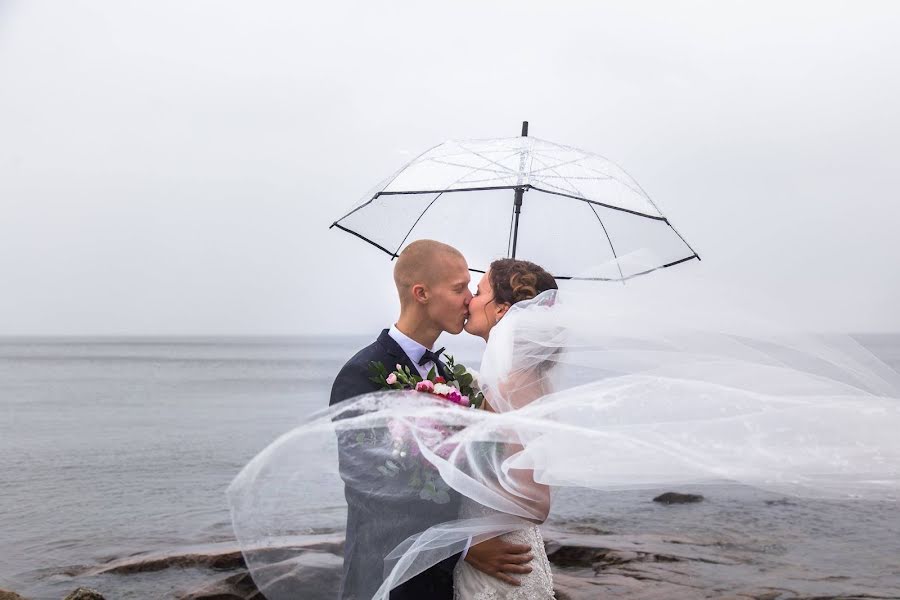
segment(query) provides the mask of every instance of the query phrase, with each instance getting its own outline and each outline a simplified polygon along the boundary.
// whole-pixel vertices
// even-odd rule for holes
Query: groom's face
[[[433,283],[429,287],[430,294],[427,306],[428,313],[432,321],[444,331],[453,334],[458,334],[463,330],[468,313],[468,305],[473,295],[469,289],[470,277],[466,261],[460,257],[449,255],[442,258],[434,273]]]

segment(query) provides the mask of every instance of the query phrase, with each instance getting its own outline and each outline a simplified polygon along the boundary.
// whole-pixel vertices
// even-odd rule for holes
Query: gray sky
[[[561,2],[345,3],[76,0],[63,2],[0,1],[0,334],[294,334],[374,331],[392,320],[396,310],[389,259],[375,249],[327,226],[372,185],[421,151],[447,138],[513,136],[526,118],[534,136],[598,152],[622,165],[650,194],[705,260],[683,266],[803,307],[817,327],[855,331],[900,330],[900,18],[900,2]]]

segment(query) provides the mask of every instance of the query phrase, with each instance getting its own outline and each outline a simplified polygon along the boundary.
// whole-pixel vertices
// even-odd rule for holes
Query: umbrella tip
[[[523,121],[522,124],[522,132],[521,134],[524,138],[528,136],[528,121]]]

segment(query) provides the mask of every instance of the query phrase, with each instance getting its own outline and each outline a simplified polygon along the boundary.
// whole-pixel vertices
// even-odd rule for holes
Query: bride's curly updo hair
[[[516,359],[509,373],[511,380],[518,381],[508,400],[514,404],[513,397],[517,397],[521,400],[527,398],[532,394],[539,396],[550,392],[550,381],[546,375],[555,365],[562,347],[553,345],[554,335],[544,340],[531,340],[527,334],[523,339],[516,339],[511,350]],[[529,300],[548,290],[557,290],[558,286],[554,277],[541,267],[528,261],[514,259],[499,259],[490,264],[489,277],[495,303],[513,305],[518,302]]]
[[[493,261],[490,265],[489,278],[495,301],[499,304],[505,304],[512,305],[518,302],[531,299],[543,292],[552,289],[559,289],[553,276],[541,267],[528,261],[507,258]]]

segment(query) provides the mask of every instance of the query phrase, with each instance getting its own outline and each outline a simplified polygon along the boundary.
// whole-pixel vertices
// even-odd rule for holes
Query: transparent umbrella
[[[505,257],[522,258],[540,264],[558,279],[584,278],[620,282],[654,270],[700,258],[635,180],[613,162],[590,152],[528,136],[528,122],[523,123],[521,137],[447,141],[427,150],[377,186],[331,226],[352,234],[387,253],[393,260],[408,243],[424,237],[449,243],[464,253],[472,271],[484,272],[492,260]],[[619,260],[624,256],[642,251],[641,261]]]

